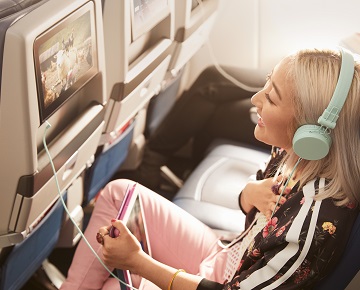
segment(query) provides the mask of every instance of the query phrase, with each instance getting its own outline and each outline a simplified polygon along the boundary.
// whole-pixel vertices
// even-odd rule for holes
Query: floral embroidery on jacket
[[[262,234],[264,238],[265,238],[274,231],[277,227],[278,218],[277,217],[273,217],[273,218],[269,220],[268,224],[264,227],[263,232],[263,234]]]
[[[292,267],[300,256],[307,241],[311,221],[315,210],[314,203],[309,207],[306,213],[297,239],[291,239],[289,235],[289,231],[298,215],[300,210],[304,205],[305,200],[303,190],[296,184],[290,193],[286,195],[287,201],[279,208],[260,233],[253,240],[245,252],[242,258],[237,271],[232,280],[227,282],[222,289],[231,290],[236,290],[241,289],[240,285],[242,281],[246,280],[251,278],[252,274],[263,269],[279,254],[291,243],[298,248],[297,254],[286,257],[287,261],[283,265],[272,277],[258,285],[253,289],[261,289],[271,284],[280,279],[285,279],[279,285],[271,289],[291,290],[296,289],[311,289],[316,282],[330,272],[337,263],[350,235],[351,225],[355,220],[358,214],[358,209],[349,204],[348,206],[340,207],[336,206],[331,199],[326,199],[322,201],[320,207],[314,233],[311,237],[311,244],[304,259],[296,269],[292,270]],[[270,165],[263,174],[257,173],[264,178],[272,177],[270,173],[276,172],[273,169],[279,162],[274,155]],[[251,218],[256,215],[249,215],[248,224],[251,224]],[[319,178],[313,183],[318,187]],[[290,276],[288,276],[288,271],[292,271]]]
[[[335,226],[330,222],[324,222],[322,225],[323,230],[328,232],[331,236],[332,235],[334,234],[336,230],[336,226]]]

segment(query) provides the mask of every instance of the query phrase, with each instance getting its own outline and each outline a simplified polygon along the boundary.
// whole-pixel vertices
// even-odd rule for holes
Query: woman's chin
[[[255,129],[254,137],[259,141],[263,143],[271,146],[275,145],[270,142],[269,141],[266,137],[265,139],[265,136],[259,132],[255,132],[257,131]]]
[[[264,138],[264,137],[263,131],[264,129],[258,125],[255,128],[254,132],[254,136],[257,140],[266,144],[269,144],[267,143],[266,142],[266,138]]]

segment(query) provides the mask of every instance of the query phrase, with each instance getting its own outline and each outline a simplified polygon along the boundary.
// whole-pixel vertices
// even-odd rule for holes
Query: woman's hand
[[[203,278],[197,275],[193,275],[186,273],[181,273],[176,276],[176,280],[174,282],[174,274],[178,270],[152,258],[143,251],[140,244],[134,235],[129,230],[123,222],[119,220],[112,220],[112,225],[119,230],[119,234],[115,239],[108,235],[110,227],[103,227],[99,229],[100,236],[102,237],[103,247],[103,255],[105,264],[110,267],[126,270],[130,270],[132,273],[137,274],[146,279],[152,282],[162,289],[168,289],[170,281],[173,281],[171,289],[176,290],[180,290],[184,289],[191,290],[196,290],[198,285]]]
[[[104,235],[103,254],[105,264],[111,267],[132,271],[133,273],[137,273],[136,269],[141,263],[142,258],[146,255],[142,250],[141,246],[139,242],[136,238],[129,230],[123,222],[119,220],[112,220],[112,225],[119,230],[119,234],[116,238],[112,238],[108,235]],[[109,230],[109,227],[104,227],[99,230],[99,232],[105,232]]]
[[[279,198],[279,194],[274,190],[278,185],[282,178],[280,175],[275,181],[271,178],[255,181],[251,181],[247,183],[241,194],[240,200],[242,208],[248,213],[253,207],[255,207],[266,216],[269,220]],[[286,200],[286,197],[282,196],[279,201],[279,205],[283,204]],[[290,190],[285,190],[286,194]]]

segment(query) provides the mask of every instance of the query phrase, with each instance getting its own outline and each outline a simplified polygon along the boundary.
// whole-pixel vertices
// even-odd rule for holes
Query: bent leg
[[[140,194],[143,206],[152,255],[156,260],[176,268],[184,268],[187,272],[195,274],[199,272],[199,264],[211,253],[214,244],[216,244],[217,238],[216,234],[207,226],[179,207],[168,200],[144,187],[140,185]]]
[[[161,262],[176,268],[185,268],[188,272],[198,274],[200,262],[210,254],[212,246],[217,242],[217,235],[207,226],[185,211],[168,200],[140,184],[137,185],[139,191],[151,250],[152,257]],[[106,187],[110,187],[109,194],[112,196],[116,196],[118,192],[123,192],[131,180],[115,180]]]
[[[212,252],[213,246],[216,242],[217,238],[214,232],[208,227],[189,214],[172,203],[144,186],[138,184],[141,200],[142,202],[152,255],[156,259],[175,268],[184,268],[187,272],[195,274],[199,273],[199,264]],[[108,278],[109,274],[95,257],[83,240],[81,240],[74,256],[73,261],[69,270],[67,279],[63,284],[61,288],[63,290],[72,289],[101,289]],[[85,232],[85,235],[96,252],[102,257],[101,250],[101,245],[98,244],[95,237],[100,227],[109,225],[112,218],[116,217],[118,211],[123,201],[127,186],[134,181],[124,180],[114,180],[104,188],[97,201],[88,226]]]
[[[88,289],[101,289],[104,283],[109,276],[110,275],[97,259],[83,239],[81,239],[77,248],[65,282],[63,284],[60,289],[63,290]],[[117,187],[115,193],[110,182],[101,193],[96,202],[96,205],[91,216],[89,223],[84,233],[85,236],[92,247],[102,260],[102,247],[96,240],[96,234],[101,226],[110,225],[111,219],[116,216],[123,200],[126,188]]]

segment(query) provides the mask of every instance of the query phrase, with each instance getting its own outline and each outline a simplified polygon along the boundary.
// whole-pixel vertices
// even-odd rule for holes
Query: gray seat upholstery
[[[214,147],[206,157],[193,172],[173,199],[174,203],[181,207],[212,228],[217,229],[234,232],[241,232],[244,228],[244,224],[245,216],[239,208],[238,201],[239,194],[249,179],[269,157],[269,153],[264,152],[253,148],[228,144],[223,144]]]

